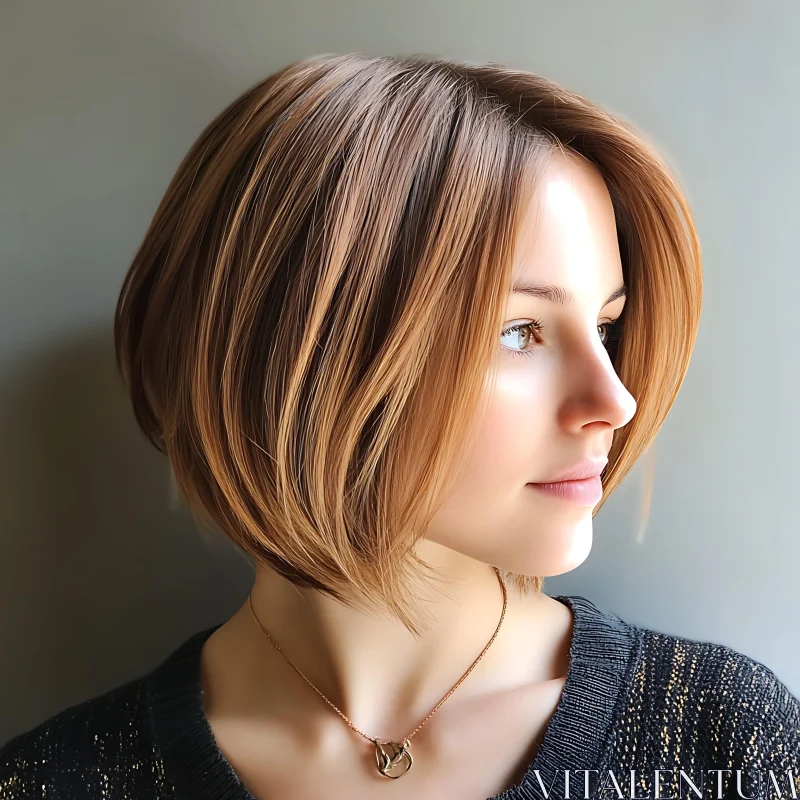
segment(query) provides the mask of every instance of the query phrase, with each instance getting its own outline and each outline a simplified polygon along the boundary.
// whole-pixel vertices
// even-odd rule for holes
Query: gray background
[[[640,126],[662,150],[693,206],[703,248],[706,292],[700,332],[688,378],[654,447],[655,485],[646,525],[640,501],[642,481],[653,462],[641,462],[595,518],[595,543],[589,559],[574,572],[546,580],[546,592],[581,594],[628,621],[668,633],[727,644],[769,665],[796,695],[800,692],[798,621],[800,389],[797,239],[800,113],[800,5],[795,2],[513,2],[509,0],[346,0],[131,2],[5,0],[0,27],[1,146],[0,271],[0,646],[0,742],[62,709],[145,673],[194,631],[225,620],[245,599],[253,576],[248,561],[220,536],[203,537],[172,499],[167,461],[146,443],[136,427],[113,361],[111,318],[121,280],[179,160],[209,120],[248,86],[291,61],[321,52],[424,53],[474,61],[502,61],[558,80]]]

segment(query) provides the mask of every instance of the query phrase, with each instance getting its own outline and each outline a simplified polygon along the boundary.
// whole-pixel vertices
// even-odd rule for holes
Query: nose
[[[621,381],[615,370],[609,353],[593,328],[594,335],[574,345],[563,361],[563,380],[564,392],[559,414],[562,426],[571,431],[577,431],[592,423],[602,423],[614,429],[621,428],[633,418],[637,407],[636,401]]]

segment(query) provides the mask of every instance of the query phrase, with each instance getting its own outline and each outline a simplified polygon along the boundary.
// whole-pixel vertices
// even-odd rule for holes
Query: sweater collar
[[[565,769],[602,769],[609,731],[622,689],[631,682],[632,655],[636,641],[635,629],[610,613],[603,613],[585,597],[556,595],[552,598],[572,608],[574,621],[568,672],[560,700],[545,730],[541,745],[520,782],[488,800],[519,800],[542,795],[539,778],[546,789],[561,782]],[[147,687],[155,744],[161,756],[166,777],[182,800],[257,800],[242,782],[217,745],[202,706],[202,689],[200,685],[200,652],[203,644],[221,624],[196,632],[175,650],[148,676]]]

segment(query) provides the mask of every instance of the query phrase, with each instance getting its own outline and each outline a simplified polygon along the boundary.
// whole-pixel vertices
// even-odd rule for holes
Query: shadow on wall
[[[114,361],[111,316],[119,284],[171,175],[199,131],[233,96],[289,58],[290,37],[266,53],[262,45],[233,58],[229,49],[216,48],[215,26],[232,19],[226,10],[209,19],[209,40],[195,41],[180,7],[161,4],[145,7],[77,0],[68,6],[49,0],[35,5],[11,0],[7,25],[0,32],[0,57],[9,68],[0,71],[5,126],[0,127],[0,161],[8,191],[0,218],[0,436],[3,457],[0,461],[0,638],[5,656],[0,666],[0,744],[47,717],[146,672],[186,635],[227,618],[244,599],[253,579],[250,562],[221,535],[205,542],[187,511],[171,509],[168,462],[139,432]]]
[[[115,363],[109,326],[27,359],[23,367],[5,374],[0,388],[0,434],[4,457],[0,462],[0,525],[4,557],[0,561],[0,635],[6,655],[1,668],[0,743],[61,710],[149,671],[181,639],[232,614],[245,598],[253,579],[249,560],[219,533],[206,542],[186,509],[171,509],[168,461],[139,432]]]

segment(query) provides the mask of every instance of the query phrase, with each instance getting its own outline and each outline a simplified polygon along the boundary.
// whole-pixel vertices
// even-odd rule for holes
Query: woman
[[[607,787],[635,797],[675,796],[693,786],[706,797],[767,796],[772,786],[799,790],[800,704],[768,667],[724,645],[670,636],[627,624],[583,597],[544,595],[542,578],[575,569],[590,554],[593,516],[657,435],[688,368],[701,308],[701,255],[689,207],[661,159],[632,127],[547,79],[494,64],[480,66],[424,57],[372,57],[324,54],[290,65],[247,91],[208,126],[180,165],[124,281],[114,324],[118,358],[141,428],[168,457],[182,494],[199,519],[217,526],[255,561],[256,579],[247,601],[229,620],[193,635],[147,675],[64,711],[5,745],[0,762],[0,797],[229,798],[472,798],[595,797]]]

